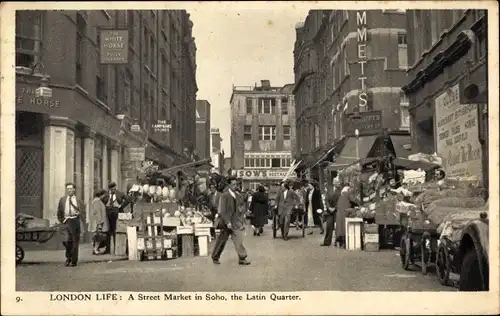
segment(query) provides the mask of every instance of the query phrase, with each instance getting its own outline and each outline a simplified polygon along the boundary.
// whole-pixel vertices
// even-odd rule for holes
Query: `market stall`
[[[202,160],[162,170],[152,169],[144,170],[141,178],[131,189],[130,194],[133,198],[132,213],[123,215],[120,219],[121,233],[125,233],[128,246],[129,260],[160,259],[172,259],[181,256],[189,257],[197,255],[204,256],[208,254],[208,244],[212,222],[207,217],[209,213],[206,190],[208,182],[212,180],[209,174],[198,173],[196,168],[208,164],[210,160]]]

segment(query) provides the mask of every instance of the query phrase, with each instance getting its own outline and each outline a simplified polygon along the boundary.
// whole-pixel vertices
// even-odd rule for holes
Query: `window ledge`
[[[36,69],[33,72],[33,69],[28,67],[20,66],[15,66],[16,75],[17,74],[34,76],[35,77],[42,77],[44,76],[40,71]],[[50,76],[46,76],[49,78],[50,78]]]

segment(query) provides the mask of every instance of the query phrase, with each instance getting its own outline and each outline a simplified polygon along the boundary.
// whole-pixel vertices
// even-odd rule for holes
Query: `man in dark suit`
[[[77,265],[78,259],[79,245],[81,229],[80,222],[80,217],[85,215],[85,208],[83,202],[75,197],[76,186],[72,183],[66,183],[66,195],[60,198],[57,210],[57,217],[60,223],[64,224],[65,233],[63,244],[66,249],[65,255],[66,257],[65,265],[74,267]]]
[[[328,190],[325,200],[327,209],[325,210],[326,224],[326,228],[324,240],[321,246],[330,246],[332,242],[335,222],[336,216],[336,209],[338,200],[340,196],[341,189],[340,187],[340,183],[334,181],[334,187],[332,190]]]
[[[115,241],[117,221],[118,219],[118,214],[123,211],[124,208],[129,202],[126,195],[116,189],[116,182],[110,182],[108,187],[109,189],[108,196],[108,200],[106,204],[106,211],[108,219],[109,225],[109,234],[107,242],[107,249],[106,253],[113,253],[114,251],[111,246],[111,239],[113,239],[113,243]]]
[[[282,189],[278,193],[276,197],[276,201],[278,217],[279,221],[279,226],[281,230],[282,237],[285,241],[288,240],[288,234],[289,230],[292,211],[296,206],[300,204],[300,200],[298,196],[294,191],[290,189],[290,182],[286,182],[282,184]]]
[[[230,178],[228,190],[220,194],[218,212],[221,230],[220,234],[217,238],[212,255],[212,259],[215,264],[220,264],[219,259],[230,235],[239,258],[239,265],[248,265],[251,263],[246,260],[247,254],[245,247],[243,245],[243,237],[245,228],[244,223],[244,218],[245,214],[244,210],[241,206],[244,201],[237,192],[238,188],[238,182],[236,178]]]

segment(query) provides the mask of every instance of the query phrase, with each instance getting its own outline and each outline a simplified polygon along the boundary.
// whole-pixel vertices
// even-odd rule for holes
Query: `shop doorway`
[[[16,214],[22,213],[41,218],[43,218],[43,131],[44,126],[43,119],[43,115],[29,112],[16,112],[16,198]]]

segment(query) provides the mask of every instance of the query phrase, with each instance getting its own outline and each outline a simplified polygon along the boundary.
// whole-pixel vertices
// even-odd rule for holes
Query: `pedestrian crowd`
[[[271,217],[276,216],[277,225],[271,229],[281,232],[282,240],[289,241],[289,232],[292,222],[297,229],[305,228],[308,235],[312,235],[315,227],[319,227],[319,233],[325,235],[321,246],[330,246],[333,242],[335,246],[345,247],[345,230],[344,223],[347,209],[353,207],[356,203],[352,196],[352,190],[348,184],[341,185],[339,181],[334,181],[332,187],[321,189],[316,180],[282,181],[275,197],[271,197],[266,187],[260,184],[255,191],[243,190],[241,180],[234,177],[229,178],[210,184],[207,192],[209,203],[209,217],[214,223],[211,234],[215,241],[211,260],[216,264],[220,264],[219,260],[227,241],[231,237],[241,265],[249,265],[247,252],[243,244],[244,233],[247,222],[253,226],[253,236],[259,237],[265,233],[264,228]],[[111,182],[106,190],[97,190],[90,206],[89,230],[92,234],[94,255],[109,254],[112,242],[116,236],[116,227],[119,213],[133,212],[133,206],[138,197],[132,189],[127,195],[116,189],[116,183]],[[67,183],[66,188],[66,195],[59,200],[57,212],[58,218],[64,228],[63,241],[66,251],[66,266],[76,266],[78,262],[78,253],[81,231],[80,223],[85,215],[84,204],[75,197],[76,187],[74,183]]]

